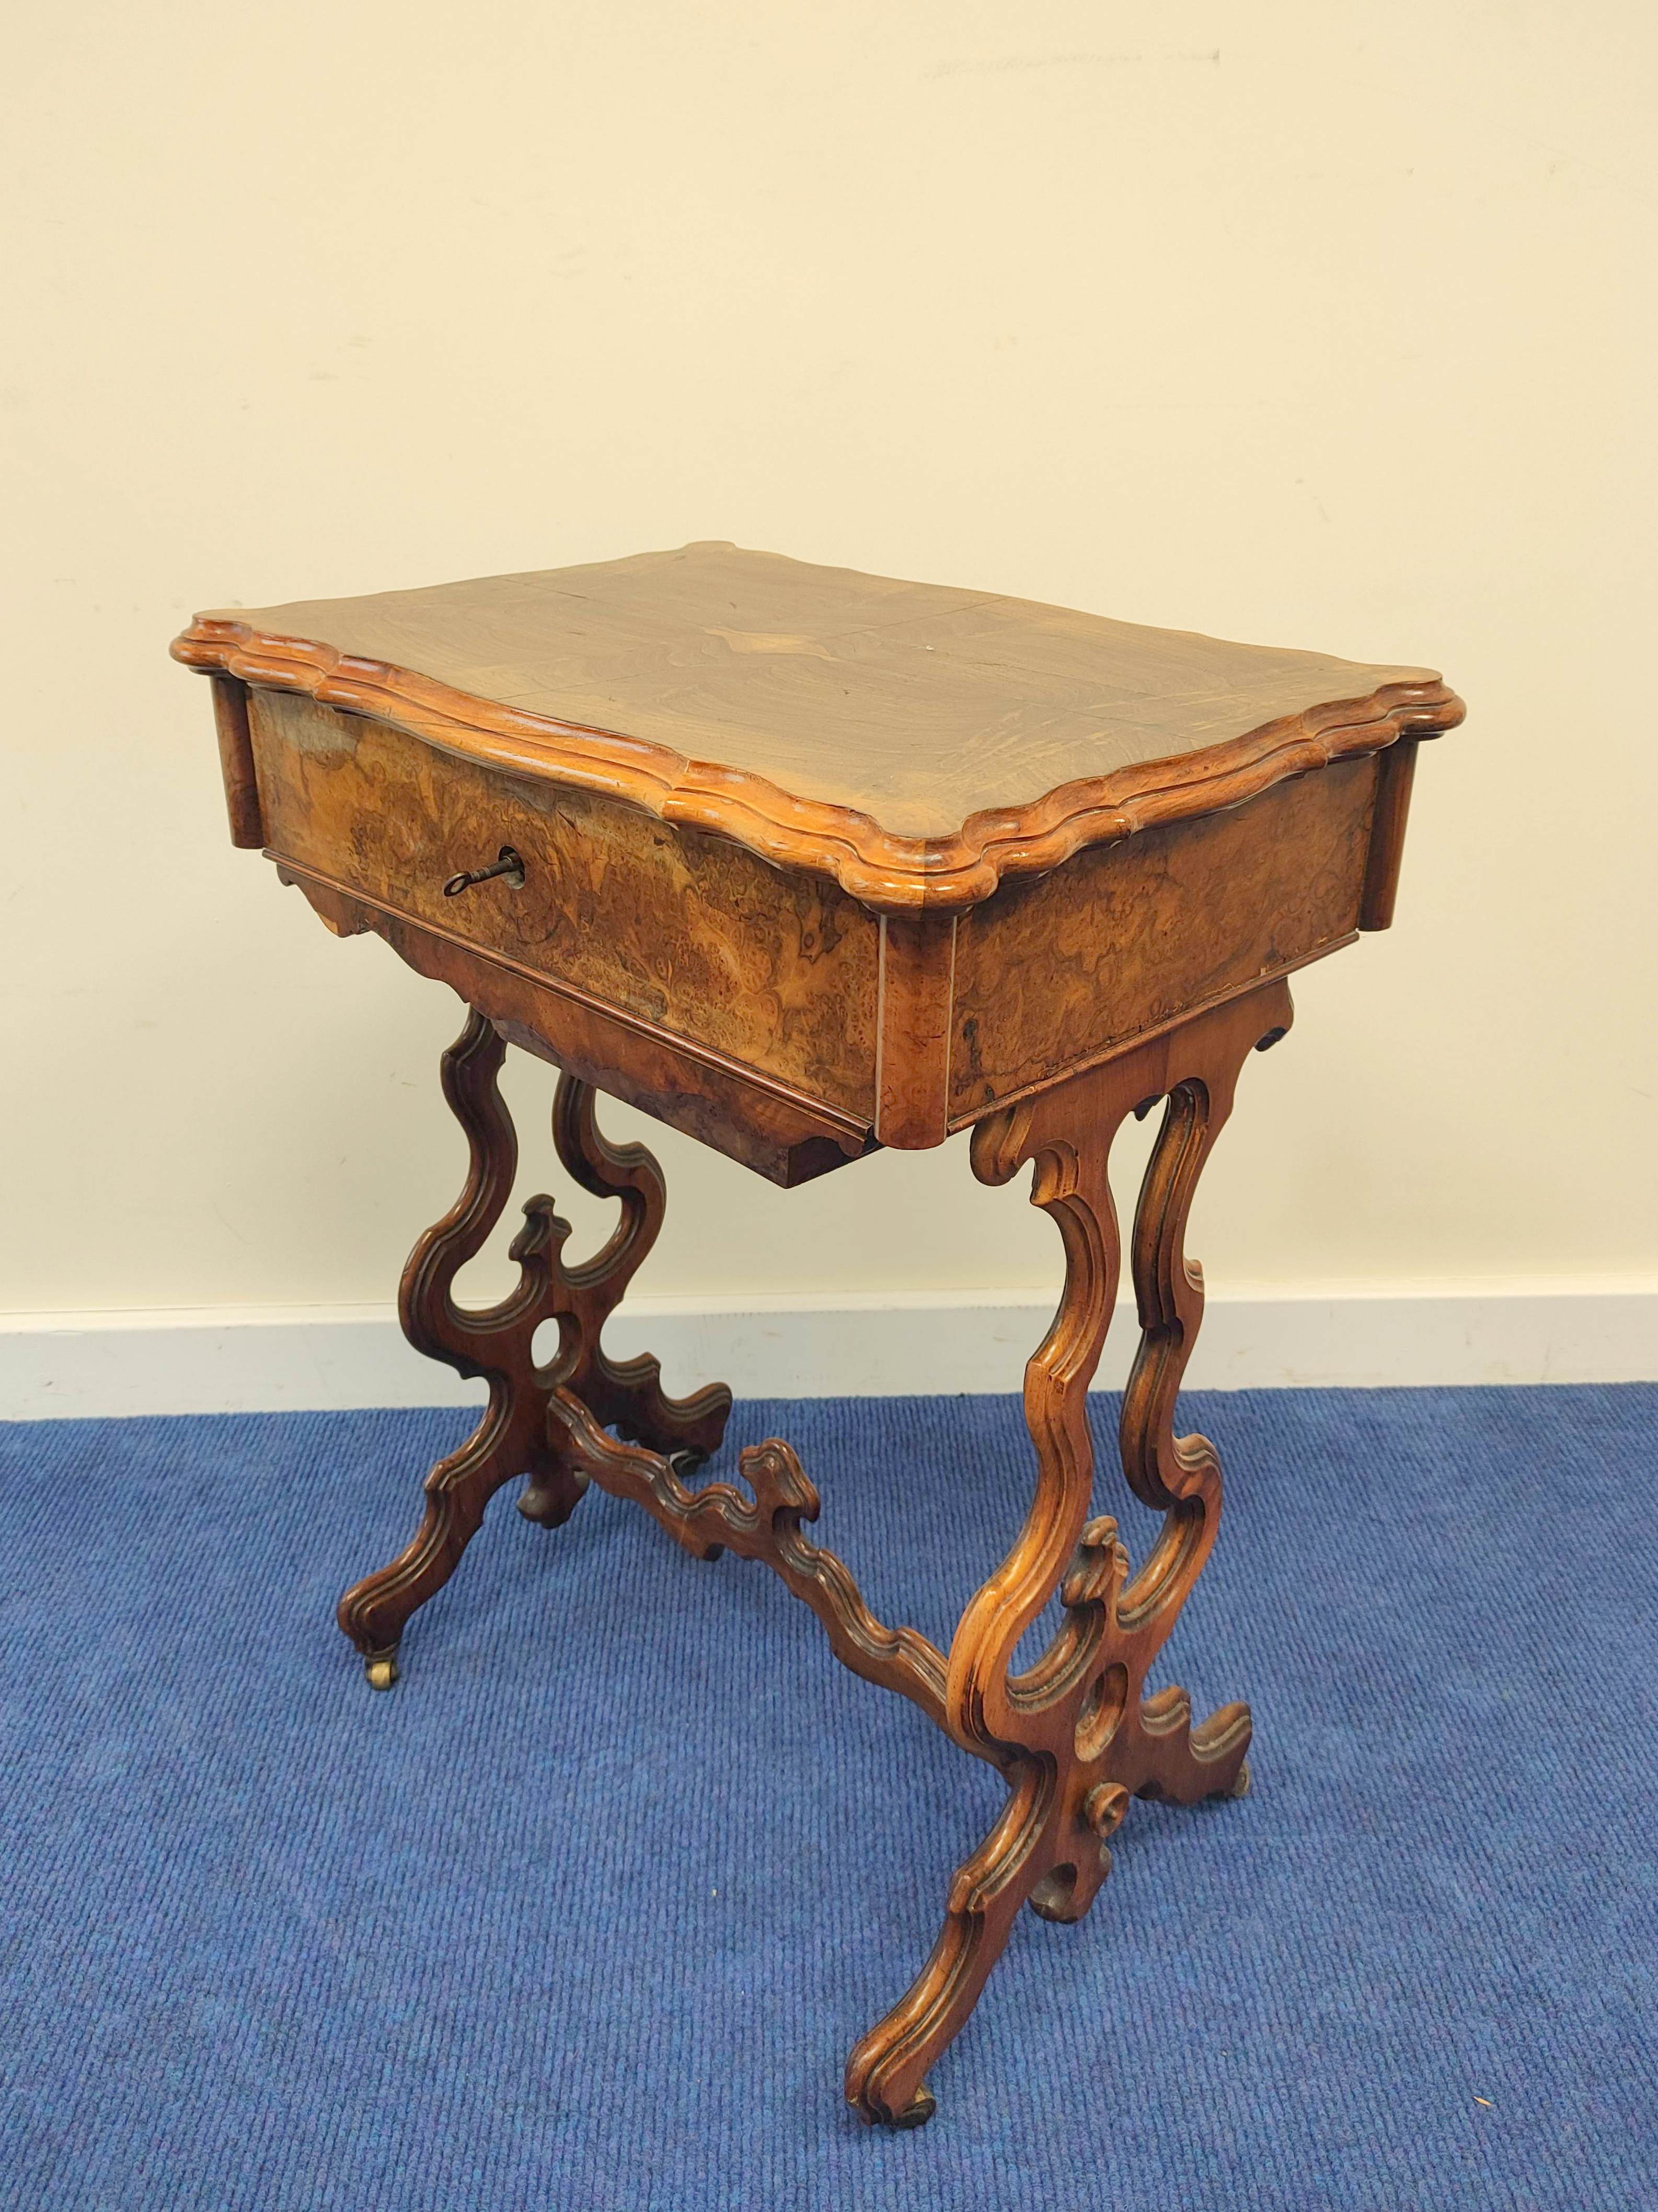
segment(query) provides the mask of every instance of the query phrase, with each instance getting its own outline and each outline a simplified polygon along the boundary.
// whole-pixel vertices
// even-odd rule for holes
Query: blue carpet
[[[459,1575],[410,1631],[398,1691],[371,1695],[331,1621],[339,1586],[391,1554],[411,1528],[416,1477],[465,1417],[410,1413],[29,1425],[0,1430],[0,2204],[63,2212],[276,2212],[750,2208],[1304,2208],[1649,2209],[1658,2203],[1658,1816],[1651,1499],[1658,1390],[1631,1389],[1230,1395],[1193,1402],[1229,1465],[1229,1510],[1216,1553],[1167,1656],[1201,1705],[1244,1693],[1256,1710],[1255,1794],[1199,1812],[1134,1807],[1096,1911],[1068,1930],[1025,1916],[968,2030],[933,2072],[938,2118],[908,2136],[864,2130],[840,2103],[845,2050],[903,1989],[933,1936],[949,1870],[987,1825],[1000,1785],[909,1708],[836,1668],[814,1620],[762,1567],[693,1564],[638,1511],[593,1493],[562,1531],[534,1530],[500,1499]],[[1023,1513],[1027,1449],[1011,1401],[974,1399],[739,1406],[731,1441],[786,1433],[827,1495],[821,1534],[848,1554],[879,1611],[941,1638]],[[1142,1551],[1149,1518],[1102,1480],[1101,1496]]]

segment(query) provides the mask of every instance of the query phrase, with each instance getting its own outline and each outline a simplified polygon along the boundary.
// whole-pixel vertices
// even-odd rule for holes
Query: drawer
[[[602,795],[531,782],[448,754],[389,725],[280,690],[253,690],[248,720],[265,837],[271,854],[653,1027],[732,1059],[858,1117],[873,1113],[878,920],[828,880],[780,872],[748,851],[708,835],[669,825]],[[521,886],[498,878],[446,897],[446,880],[494,864],[501,846],[512,846],[525,863]]]

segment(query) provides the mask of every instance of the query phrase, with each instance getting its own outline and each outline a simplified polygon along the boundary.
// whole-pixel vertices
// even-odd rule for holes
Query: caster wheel
[[[936,2110],[936,2100],[926,2084],[921,2084],[917,2089],[910,2102],[891,2124],[898,2129],[909,2130],[920,2127],[931,2119]]]

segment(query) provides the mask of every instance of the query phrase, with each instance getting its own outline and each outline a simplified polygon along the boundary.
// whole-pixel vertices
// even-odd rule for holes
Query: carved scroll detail
[[[552,1393],[567,1387],[581,1394],[596,1415],[665,1450],[707,1455],[717,1448],[732,1402],[725,1386],[711,1386],[683,1402],[665,1397],[653,1358],[613,1363],[603,1351],[599,1334],[657,1237],[665,1205],[661,1172],[642,1146],[611,1146],[596,1128],[591,1087],[562,1075],[554,1104],[554,1141],[565,1170],[595,1194],[622,1198],[623,1215],[615,1232],[592,1260],[567,1269],[560,1255],[571,1231],[545,1194],[531,1199],[509,1254],[520,1267],[518,1285],[494,1307],[472,1312],[456,1306],[452,1290],[457,1272],[482,1249],[509,1198],[517,1164],[517,1139],[496,1083],[506,1048],[492,1025],[475,1012],[441,1063],[444,1094],[469,1139],[469,1176],[457,1204],[417,1242],[404,1272],[398,1307],[404,1332],[415,1349],[490,1386],[488,1404],[474,1433],[428,1474],[424,1517],[412,1541],[397,1559],[349,1590],[339,1603],[339,1625],[363,1654],[371,1682],[386,1688],[396,1679],[395,1651],[407,1618],[448,1579],[496,1489],[517,1474],[531,1475],[521,1510],[549,1526],[569,1516],[586,1480],[548,1427],[545,1407]],[[552,1362],[538,1365],[531,1349],[537,1329],[550,1318],[559,1323],[560,1346]]]
[[[560,1272],[556,1307],[562,1329],[559,1359],[539,1376],[544,1398],[566,1389],[578,1396],[595,1419],[658,1452],[704,1460],[718,1449],[732,1406],[732,1393],[724,1384],[710,1385],[683,1401],[670,1398],[662,1391],[659,1362],[648,1352],[626,1361],[612,1361],[601,1343],[603,1328],[655,1242],[665,1212],[665,1184],[656,1158],[642,1144],[612,1145],[598,1128],[592,1086],[564,1075],[556,1087],[553,1118],[554,1143],[562,1164],[580,1186],[596,1196],[622,1200],[622,1215],[611,1237],[591,1260]],[[551,1526],[565,1517],[559,1483],[546,1486],[536,1470],[519,1510]]]
[[[1251,1047],[1277,1040],[1292,1018],[1287,988],[1280,981],[1071,1082],[986,1120],[973,1133],[973,1168],[983,1182],[1001,1182],[1033,1161],[1032,1202],[1054,1217],[1066,1249],[1066,1285],[1053,1326],[1026,1370],[1024,1406],[1036,1456],[1036,1486],[1024,1526],[1005,1561],[966,1608],[948,1654],[944,1723],[958,1743],[1004,1767],[1011,1793],[997,1824],[952,1880],[943,1929],[926,1966],[900,2004],[859,2043],[847,2063],[847,2097],[865,2117],[904,2126],[925,2121],[934,2107],[923,2075],[969,2014],[1023,1902],[1047,1918],[1072,1922],[1085,1913],[1111,1865],[1107,1840],[1135,1795],[1192,1802],[1244,1787],[1251,1719],[1244,1705],[1226,1705],[1194,1729],[1183,1691],[1144,1695],[1145,1680],[1212,1544],[1221,1495],[1218,1461],[1206,1438],[1173,1436],[1175,1398],[1202,1310],[1201,1274],[1183,1258],[1183,1231],[1201,1168],[1230,1107],[1237,1070]],[[1138,1206],[1132,1252],[1142,1336],[1120,1425],[1123,1468],[1136,1493],[1166,1513],[1162,1534],[1133,1581],[1113,1521],[1087,1519],[1093,1468],[1085,1398],[1114,1304],[1120,1244],[1106,1167],[1112,1141],[1124,1118],[1162,1096],[1169,1101]],[[1020,1674],[1011,1671],[1014,1650],[1058,1586],[1065,1616],[1046,1653]]]
[[[643,1504],[689,1553],[763,1560],[818,1614],[836,1654],[853,1672],[910,1698],[965,1749],[998,1766],[1009,1786],[1000,1818],[952,1879],[940,1937],[909,1991],[851,2053],[846,2094],[865,2118],[914,2126],[934,2109],[925,2072],[967,2020],[1023,1903],[1052,1921],[1079,1919],[1110,1869],[1109,1838],[1135,1795],[1193,1802],[1246,1786],[1248,1709],[1229,1704],[1194,1728],[1183,1691],[1145,1694],[1145,1681],[1212,1545],[1222,1493],[1218,1460],[1206,1438],[1174,1435],[1175,1401],[1202,1311],[1202,1273],[1183,1256],[1184,1228],[1204,1163],[1228,1115],[1242,1058],[1284,1034],[1292,1014],[1281,980],[1218,1007],[1080,1077],[987,1118],[973,1133],[974,1171],[994,1184],[1033,1164],[1031,1201],[1054,1218],[1066,1252],[1066,1285],[1052,1327],[1026,1368],[1024,1401],[1037,1478],[1025,1522],[1005,1561],[967,1606],[946,1656],[916,1631],[878,1621],[842,1561],[805,1536],[819,1500],[790,1447],[775,1439],[743,1452],[738,1464],[753,1497],[725,1482],[692,1490],[682,1474],[719,1445],[731,1398],[717,1385],[683,1402],[665,1397],[655,1359],[611,1362],[599,1343],[603,1325],[659,1231],[665,1200],[659,1170],[642,1146],[611,1146],[597,1129],[588,1087],[563,1078],[555,1106],[555,1142],[566,1169],[588,1189],[623,1200],[623,1218],[600,1253],[577,1267],[561,1263],[568,1229],[545,1197],[531,1200],[513,1249],[521,1279],[507,1299],[479,1314],[455,1308],[452,1278],[495,1225],[512,1184],[517,1147],[495,1083],[504,1047],[476,1014],[444,1061],[445,1091],[469,1137],[471,1165],[463,1196],[412,1254],[402,1285],[404,1327],[416,1347],[490,1383],[489,1403],[474,1436],[428,1476],[426,1519],[406,1552],[342,1601],[341,1622],[386,1682],[403,1622],[448,1576],[500,1482],[528,1469],[525,1510],[550,1523],[568,1516],[587,1480]],[[1164,1514],[1163,1528],[1136,1576],[1110,1517],[1088,1518],[1094,1467],[1085,1399],[1115,1303],[1121,1248],[1107,1170],[1111,1144],[1125,1117],[1169,1102],[1137,1206],[1132,1252],[1141,1335],[1121,1417],[1121,1464],[1136,1494]],[[1016,1674],[1015,1650],[1057,1589],[1063,1618],[1046,1652]],[[529,1346],[547,1318],[560,1323],[557,1357],[537,1367]]]
[[[716,1482],[692,1491],[663,1455],[616,1442],[604,1432],[580,1395],[562,1389],[549,1401],[550,1426],[565,1434],[571,1459],[602,1489],[643,1505],[685,1549],[703,1560],[717,1558],[723,1550],[771,1565],[791,1591],[807,1603],[824,1626],[835,1656],[858,1675],[908,1698],[940,1724],[944,1723],[944,1660],[936,1646],[913,1627],[890,1628],[876,1619],[841,1559],[805,1537],[800,1523],[817,1520],[821,1500],[790,1446],[774,1439],[742,1451],[738,1470],[753,1492],[752,1503],[732,1485]]]

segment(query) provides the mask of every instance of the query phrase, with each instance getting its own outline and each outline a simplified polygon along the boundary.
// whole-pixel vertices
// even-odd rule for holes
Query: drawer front
[[[273,854],[645,1022],[718,1052],[859,1116],[872,1115],[878,927],[873,916],[829,881],[780,871],[726,842],[667,824],[603,796],[543,785],[462,761],[395,728],[284,692],[254,690],[248,702],[254,762],[268,846]],[[498,878],[446,897],[446,879],[495,863],[501,846],[513,846],[525,865],[521,887]]]
[[[1375,757],[1336,764],[1276,786],[1243,805],[1085,851],[1044,878],[1010,884],[963,916],[957,932],[950,1068],[950,1118],[957,1122],[1078,1064],[1087,1064],[1182,1013],[1292,968],[1347,939],[1357,927],[1378,774]]]

